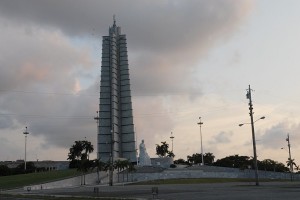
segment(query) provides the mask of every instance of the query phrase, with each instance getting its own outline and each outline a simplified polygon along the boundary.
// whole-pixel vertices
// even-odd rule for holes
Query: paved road
[[[239,200],[281,200],[300,199],[300,182],[287,182],[283,183],[260,183],[260,186],[256,186],[252,183],[224,183],[202,184],[192,184],[184,185],[180,184],[174,185],[139,185],[117,186],[110,187],[108,186],[97,186],[99,189],[99,193],[94,192],[94,186],[79,187],[73,188],[55,189],[43,190],[26,192],[24,193],[47,195],[87,196],[112,197],[137,198],[146,199],[152,199],[151,188],[154,187],[158,187],[158,199],[173,200],[194,200],[198,199],[209,200],[218,200],[222,199]],[[17,191],[16,189],[15,193],[25,192],[23,191]]]

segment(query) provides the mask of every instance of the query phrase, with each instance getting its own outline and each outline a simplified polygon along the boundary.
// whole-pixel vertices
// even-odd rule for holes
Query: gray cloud
[[[129,57],[133,57],[130,61],[133,86],[136,93],[141,94],[147,92],[153,93],[180,92],[191,93],[199,88],[190,89],[189,79],[192,68],[195,68],[195,62],[205,55],[208,49],[221,39],[225,39],[229,37],[249,12],[251,5],[250,1],[237,1],[233,0],[221,1],[201,1],[197,0],[183,1],[148,1],[144,0],[118,1],[99,1],[91,0],[82,2],[78,0],[50,1],[27,0],[23,1],[3,1],[0,5],[0,12],[4,18],[19,24],[29,27],[37,25],[46,29],[58,29],[70,36],[75,37],[86,37],[92,34],[98,37],[107,34],[108,27],[112,22],[112,15],[117,14],[117,23],[123,28],[123,32],[128,35]]]
[[[230,139],[233,134],[232,132],[225,132],[223,131],[221,132],[212,138],[212,140],[208,143],[213,144],[218,144],[222,143],[222,144],[226,143],[230,143],[231,141],[231,139]]]
[[[94,73],[96,67],[100,68],[100,59],[95,57],[96,53],[98,57],[101,52],[92,52],[92,48],[86,46],[94,42],[101,49],[101,36],[108,34],[108,28],[112,23],[112,15],[117,14],[117,24],[121,26],[123,33],[127,34],[132,88],[134,95],[150,95],[149,98],[135,101],[134,109],[142,113],[153,113],[153,107],[157,110],[164,110],[165,102],[151,97],[164,94],[201,94],[201,88],[191,77],[197,61],[201,59],[211,48],[219,42],[225,41],[231,36],[248,13],[251,7],[251,1],[239,1],[235,0],[219,1],[201,1],[197,0],[185,1],[149,1],[143,0],[125,1],[100,1],[92,0],[86,1],[74,0],[52,1],[26,0],[21,1],[12,0],[8,1],[0,1],[0,53],[0,113],[14,114],[0,118],[0,128],[13,128],[17,123],[21,126],[28,126],[31,134],[45,137],[45,144],[41,144],[41,148],[53,145],[61,147],[69,146],[75,140],[89,138],[96,144],[96,123],[93,118],[98,105],[98,79]],[[174,124],[171,116],[165,115],[163,120],[158,117],[153,117],[151,123],[146,116],[134,118],[141,130],[142,134],[149,137],[149,143],[155,144],[153,134],[160,135],[169,134]],[[67,93],[77,93],[76,85],[79,78],[94,83],[76,95],[61,95]],[[78,45],[77,40],[88,41],[86,45]],[[86,94],[96,94],[91,96]]]
[[[262,142],[258,143],[261,144],[264,148],[273,149],[279,149],[287,146],[287,142],[286,140],[288,132],[290,135],[290,140],[293,147],[298,147],[298,144],[292,141],[296,141],[300,139],[300,138],[297,133],[300,131],[300,124],[295,124],[288,122],[282,122],[273,126],[265,131],[264,133],[258,132],[258,137],[256,138]]]
[[[11,116],[3,115],[1,116],[0,114],[0,129],[13,128],[15,127],[15,124],[12,117]]]

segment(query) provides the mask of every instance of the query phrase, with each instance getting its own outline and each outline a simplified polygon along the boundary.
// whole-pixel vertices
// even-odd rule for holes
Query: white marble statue
[[[151,161],[149,156],[146,150],[145,143],[144,145],[144,140],[142,140],[142,142],[139,146],[139,165],[144,166],[151,166]]]

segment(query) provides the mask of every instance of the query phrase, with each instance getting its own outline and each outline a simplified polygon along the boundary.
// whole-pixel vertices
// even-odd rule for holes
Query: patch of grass
[[[255,182],[255,179],[237,178],[197,178],[193,179],[164,179],[149,181],[141,182],[137,183],[133,183],[133,185],[150,185],[171,184],[190,184],[209,183],[218,183],[237,182]],[[284,182],[287,180],[271,179],[260,179],[260,182],[273,182],[277,181]]]
[[[16,175],[8,176],[1,176],[0,179],[0,189],[9,189],[21,187],[28,185],[35,184],[43,183],[62,179],[75,176],[81,174],[75,169],[69,170],[58,170],[46,172],[33,173]]]

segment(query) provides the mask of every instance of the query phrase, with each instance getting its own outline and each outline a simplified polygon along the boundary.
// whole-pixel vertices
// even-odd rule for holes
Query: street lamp
[[[255,133],[254,128],[254,123],[262,119],[265,119],[265,116],[262,117],[254,121],[253,120],[253,115],[249,115],[251,116],[251,123],[245,123],[239,124],[240,127],[244,125],[245,124],[251,124],[252,129],[252,133],[253,149],[254,160],[255,176],[256,183],[257,187],[259,185],[258,174],[257,158],[256,145]]]
[[[201,124],[202,126],[203,122],[201,122],[201,117],[199,117],[199,122],[197,124],[199,125],[200,129],[200,133],[201,147],[201,154],[202,162],[201,164],[203,167],[204,163],[203,152],[202,137]]]
[[[25,132],[22,133],[25,135],[25,160],[24,169],[26,173],[26,146],[27,140],[27,136],[29,133],[27,130],[27,126]]]
[[[262,119],[265,119],[265,116],[262,116],[262,117],[258,119],[253,122],[254,123]],[[240,127],[246,124],[252,124],[250,123],[243,123],[239,124]]]
[[[96,111],[97,115],[96,113],[96,117],[94,117],[94,120],[98,121],[97,122],[97,135],[101,134],[100,133],[100,115],[99,117],[100,113],[99,111]],[[97,155],[97,159],[100,159],[100,154],[97,149],[98,154]]]
[[[114,127],[113,125],[111,132],[111,147],[110,162],[109,178],[109,186],[113,186],[113,178],[114,166],[113,168],[114,160],[114,141],[115,143],[114,136]]]
[[[171,133],[171,137],[170,137],[172,144],[172,154],[173,152],[173,141],[175,137],[174,138],[172,131]]]

